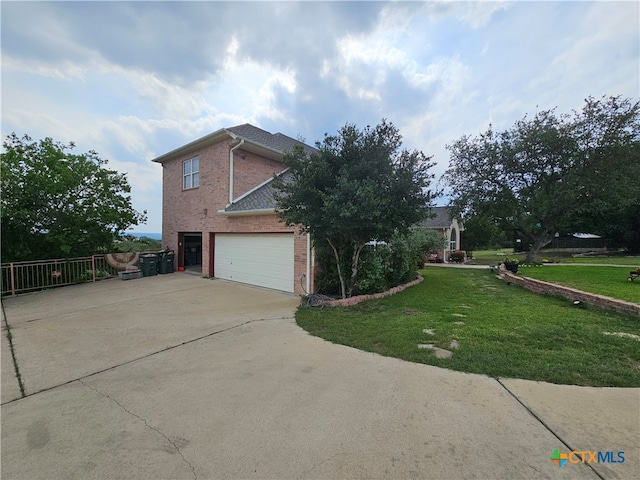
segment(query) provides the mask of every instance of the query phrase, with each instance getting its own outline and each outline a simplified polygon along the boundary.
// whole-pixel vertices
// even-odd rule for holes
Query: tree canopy
[[[588,98],[582,111],[559,115],[553,110],[541,111],[531,118],[525,117],[503,132],[496,132],[491,128],[475,137],[464,136],[447,147],[450,152],[450,165],[444,176],[452,191],[452,205],[457,212],[466,216],[481,215],[493,219],[505,231],[513,233],[529,245],[528,261],[532,261],[540,249],[552,239],[556,232],[582,227],[588,230],[599,230],[604,223],[596,221],[598,215],[605,216],[613,211],[636,212],[640,199],[638,144],[640,140],[640,103],[617,97],[598,99]]]
[[[399,231],[404,231],[425,217],[435,193],[428,189],[434,176],[428,172],[434,163],[421,152],[402,149],[402,139],[397,127],[383,119],[379,125],[361,130],[352,124],[347,124],[335,135],[325,134],[323,141],[316,143],[317,152],[307,155],[300,146],[283,156],[291,181],[280,181],[278,185],[277,211],[287,225],[300,225],[302,231],[311,233],[315,241],[327,242],[335,256],[343,297],[351,295],[358,270],[362,249],[371,240],[388,241]],[[351,271],[348,275],[340,267],[348,257]]]
[[[67,145],[48,138],[34,142],[27,134],[21,138],[14,133],[8,136],[3,143],[4,151],[1,155],[2,195],[1,204],[2,262],[89,255],[109,248],[118,234],[131,226],[146,222],[146,212],[140,213],[134,210],[131,205],[130,186],[124,174],[105,168],[107,161],[100,158],[94,150],[83,154],[72,154],[73,142]]]

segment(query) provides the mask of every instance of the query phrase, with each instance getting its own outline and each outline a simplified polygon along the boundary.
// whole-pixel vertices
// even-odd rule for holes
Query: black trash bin
[[[159,258],[159,273],[163,274],[174,273],[174,258],[175,256],[173,250],[165,250],[158,252]]]
[[[155,252],[157,258],[156,267],[156,272],[159,274],[164,272],[161,272],[161,266],[165,252],[165,250],[162,250]]]
[[[140,269],[143,273],[143,277],[152,276],[157,274],[157,269],[158,259],[157,254],[153,253],[142,253],[139,257],[140,265]]]

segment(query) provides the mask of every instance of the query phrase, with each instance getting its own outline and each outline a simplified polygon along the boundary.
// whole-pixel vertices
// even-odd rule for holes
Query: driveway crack
[[[148,353],[139,357],[124,361],[118,364],[107,367],[82,376],[78,378],[74,378],[52,386],[27,394],[26,391],[22,397],[14,399],[1,403],[1,405],[9,404],[27,397],[42,393],[84,379],[109,371],[114,370],[118,368],[171,350],[212,337],[216,335],[248,325],[253,323],[260,322],[280,320],[295,320],[295,317],[289,316],[283,316],[281,317],[250,319],[235,325],[212,332],[204,334],[192,339],[186,340],[180,343],[168,346],[159,350]]]
[[[26,392],[19,367],[15,351],[15,348],[13,340],[13,336],[11,330],[11,325],[9,324],[4,305],[4,302],[0,302],[2,311],[2,315],[4,322],[4,327],[9,345],[10,351],[12,358],[15,374],[18,384],[22,399],[26,396]]]
[[[570,451],[576,450],[549,425],[545,422],[543,418],[532,409],[503,383],[500,378],[495,378],[498,384],[503,387],[505,391],[547,430],[556,438]],[[602,480],[606,479],[595,469],[591,463],[584,464],[598,477]]]
[[[102,392],[96,388],[86,383],[81,379],[77,379],[83,386],[87,387],[102,396],[112,401],[128,414],[136,418],[140,421],[143,422],[146,427],[162,436],[175,450],[179,454],[183,461],[191,470],[195,480],[198,478],[194,467],[186,458],[181,451],[177,444],[159,429],[149,424],[147,420],[128,409],[114,398]]]

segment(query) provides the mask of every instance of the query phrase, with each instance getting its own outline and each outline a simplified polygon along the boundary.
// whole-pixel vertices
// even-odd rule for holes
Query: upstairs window
[[[199,186],[199,157],[194,158],[190,159],[183,162],[183,189],[189,189],[194,188]]]

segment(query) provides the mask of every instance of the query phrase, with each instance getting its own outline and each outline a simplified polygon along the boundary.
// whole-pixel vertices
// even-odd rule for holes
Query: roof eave
[[[232,211],[220,210],[217,212],[221,215],[229,217],[245,216],[258,215],[266,215],[275,214],[275,208],[269,208],[267,209],[256,209],[248,210]]]
[[[163,163],[173,160],[178,157],[194,152],[204,147],[218,142],[226,137],[234,139],[245,139],[242,149],[279,161],[282,161],[283,152],[259,143],[237,134],[225,128],[223,128],[164,154],[157,157],[151,160],[152,162]]]
[[[223,139],[226,136],[234,139],[237,136],[225,129],[221,129],[214,132],[164,154],[157,157],[151,160],[153,162],[160,163],[164,163],[168,161],[173,160],[179,156],[196,151],[205,146],[216,143]]]

